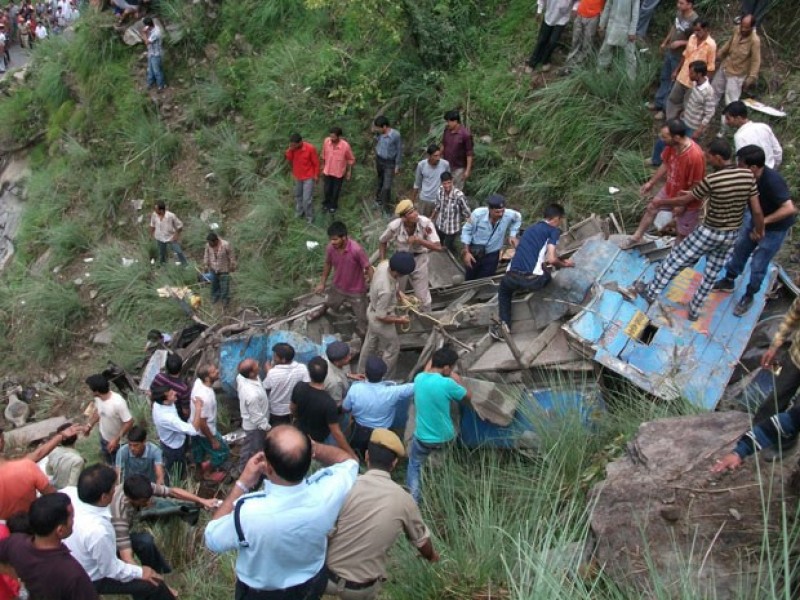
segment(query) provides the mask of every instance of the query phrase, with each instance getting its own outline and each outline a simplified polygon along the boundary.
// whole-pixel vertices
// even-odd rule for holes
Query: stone
[[[764,581],[768,561],[742,560],[742,556],[759,556],[764,542],[764,531],[777,532],[793,525],[780,523],[785,506],[796,507],[797,496],[788,483],[795,467],[794,460],[769,464],[750,456],[737,471],[721,474],[709,472],[715,460],[730,452],[738,439],[750,426],[749,414],[741,412],[721,412],[643,422],[624,456],[607,465],[605,481],[596,484],[590,492],[589,502],[592,512],[590,524],[595,541],[594,555],[601,570],[623,588],[639,592],[639,597],[652,597],[652,583],[656,577],[667,588],[689,586],[698,597],[713,597],[719,600],[739,598],[742,590],[754,588],[756,580]],[[770,542],[781,543],[777,537]]]
[[[491,144],[493,140],[492,136],[489,135],[479,136],[479,141],[484,144]]]
[[[8,404],[4,412],[5,419],[10,422],[16,427],[21,427],[25,425],[30,414],[30,409],[29,405],[19,399],[16,393],[12,392],[9,395]],[[18,388],[21,392],[21,388]]]
[[[89,298],[93,300],[97,298],[99,292],[96,290],[91,290],[89,293]]]
[[[209,208],[207,208],[202,211],[200,215],[200,220],[205,223],[208,223],[214,213],[216,212],[215,209]]]
[[[113,333],[110,327],[106,327],[108,328],[103,329],[93,336],[92,341],[93,344],[98,345],[107,346],[112,344],[113,340]]]

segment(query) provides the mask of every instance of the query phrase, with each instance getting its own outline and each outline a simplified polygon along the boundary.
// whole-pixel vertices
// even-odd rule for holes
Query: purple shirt
[[[454,132],[445,127],[443,138],[443,158],[449,162],[451,169],[457,169],[466,168],[468,156],[473,156],[473,142],[471,132],[461,124]]]
[[[334,270],[333,286],[341,292],[348,294],[366,294],[366,284],[364,278],[364,272],[369,266],[369,259],[362,247],[356,242],[349,238],[343,251],[336,250],[330,243],[327,247],[326,254],[326,262],[331,265]]]

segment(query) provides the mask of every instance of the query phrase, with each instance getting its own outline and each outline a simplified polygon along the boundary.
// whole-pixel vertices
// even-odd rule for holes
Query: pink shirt
[[[326,262],[331,265],[334,270],[333,287],[346,294],[366,294],[366,284],[364,278],[364,272],[369,266],[369,258],[361,246],[356,242],[349,238],[343,251],[336,250],[330,243],[327,247],[326,254]]]
[[[340,178],[344,177],[348,165],[353,165],[355,161],[351,148],[348,142],[340,138],[335,145],[328,136],[323,142],[322,155],[322,159],[324,162],[323,174],[329,176]]]

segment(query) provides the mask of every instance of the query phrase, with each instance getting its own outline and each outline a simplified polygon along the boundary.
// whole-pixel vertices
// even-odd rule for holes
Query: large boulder
[[[607,479],[596,485],[591,492],[592,509],[591,526],[596,541],[595,556],[601,568],[622,586],[636,588],[643,597],[684,597],[687,589],[696,597],[713,597],[719,600],[742,596],[742,590],[752,590],[750,597],[763,597],[767,590],[757,590],[759,569],[767,568],[768,561],[758,559],[766,544],[780,550],[786,526],[781,521],[786,514],[791,521],[797,505],[797,497],[788,482],[796,466],[796,458],[790,456],[774,463],[750,457],[738,471],[722,474],[711,474],[710,469],[716,459],[731,451],[737,440],[750,426],[749,416],[738,411],[659,420],[642,424],[626,455],[607,466]],[[761,585],[771,580],[762,573]],[[781,559],[773,556],[773,565],[780,565]]]

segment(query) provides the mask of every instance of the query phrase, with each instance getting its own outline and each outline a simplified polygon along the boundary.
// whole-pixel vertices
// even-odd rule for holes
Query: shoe
[[[665,114],[663,111],[659,110],[653,116],[654,120],[664,120],[665,118]]]
[[[505,340],[503,336],[499,325],[492,325],[489,329],[489,335],[495,340],[500,342],[504,342]]]
[[[696,312],[689,311],[687,315],[687,319],[691,322],[696,322],[699,318],[699,313],[694,313]]]
[[[771,462],[782,459],[784,454],[789,454],[794,449],[797,444],[797,437],[793,441],[780,438],[780,443],[765,449],[758,454],[766,461]]]
[[[729,292],[733,292],[735,285],[735,280],[726,277],[717,281],[712,287],[712,291]]]
[[[647,102],[645,105],[648,110],[655,111],[662,110],[653,102]]]
[[[734,316],[740,317],[744,315],[751,307],[753,303],[753,296],[749,294],[745,294],[740,300],[734,308],[733,312]]]
[[[641,281],[637,281],[633,287],[634,291],[649,304],[652,304],[654,301],[654,297],[648,293],[648,285]]]

